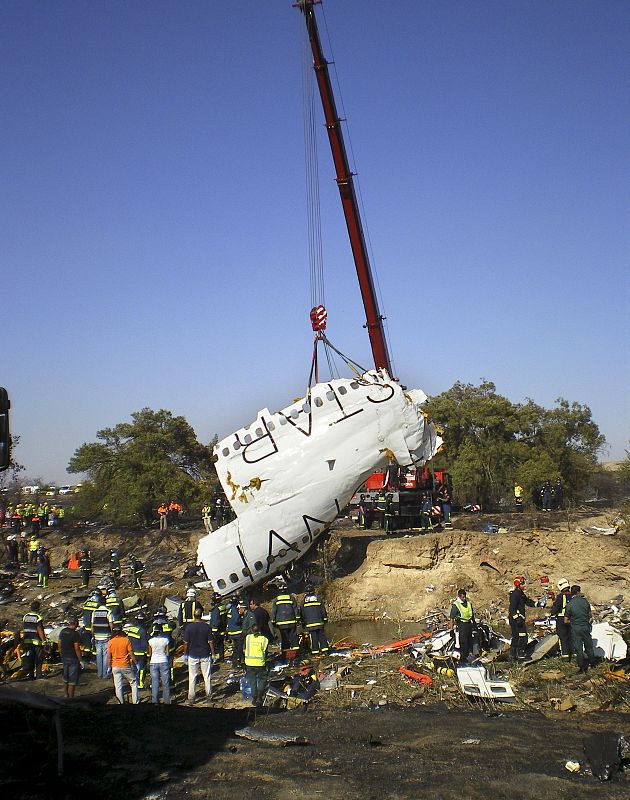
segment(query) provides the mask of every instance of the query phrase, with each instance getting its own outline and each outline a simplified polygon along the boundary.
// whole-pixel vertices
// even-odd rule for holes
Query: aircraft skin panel
[[[237,518],[199,540],[198,558],[215,590],[222,594],[237,591],[267,578],[306,552],[316,538],[327,529],[358,488],[375,469],[385,466],[392,458],[402,465],[422,465],[435,453],[439,440],[432,425],[425,418],[419,405],[427,397],[418,390],[404,392],[383,370],[367,372],[357,379],[339,379],[314,385],[308,399],[298,401],[275,413],[265,409],[259,412],[254,422],[222,440],[215,448],[217,474]]]

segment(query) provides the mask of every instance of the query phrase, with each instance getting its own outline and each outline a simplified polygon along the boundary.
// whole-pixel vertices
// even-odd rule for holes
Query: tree
[[[442,426],[449,469],[453,477],[455,498],[461,502],[478,501],[487,506],[496,504],[500,499],[511,495],[515,480],[529,490],[547,480],[561,476],[567,497],[574,497],[583,489],[596,464],[597,454],[605,441],[586,406],[559,398],[554,409],[547,410],[528,399],[524,404],[515,404],[497,393],[493,382],[485,380],[478,386],[457,382],[448,391],[429,399],[427,406],[430,416]]]
[[[169,410],[154,411],[146,408],[131,415],[132,422],[120,424],[97,432],[98,442],[82,444],[74,453],[67,470],[72,473],[87,473],[88,479],[77,497],[76,512],[78,516],[92,516],[99,511],[110,522],[133,522],[141,519],[148,523],[152,520],[154,510],[161,500],[176,500],[187,506],[198,503],[204,482],[216,480],[211,450],[198,442],[194,431],[183,416],[174,417]]]
[[[616,476],[618,483],[626,489],[630,488],[630,451],[626,449],[626,457],[621,464],[617,472]]]

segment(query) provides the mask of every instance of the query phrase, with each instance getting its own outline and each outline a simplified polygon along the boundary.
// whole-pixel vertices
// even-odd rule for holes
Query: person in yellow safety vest
[[[210,533],[212,529],[211,520],[212,508],[210,504],[206,503],[202,509],[202,519],[203,523],[206,533]]]
[[[246,678],[252,693],[252,706],[261,706],[267,677],[267,653],[269,641],[260,631],[258,625],[254,624],[245,639],[245,656]]]
[[[471,603],[467,598],[466,589],[460,588],[457,593],[457,597],[452,604],[450,616],[450,622],[451,634],[454,639],[455,627],[457,627],[459,639],[460,664],[466,664],[472,649],[472,641],[473,627],[476,623],[474,615],[474,610]]]
[[[516,507],[516,511],[522,512],[523,508],[523,503],[524,491],[523,487],[519,484],[515,482],[514,491],[515,503]]]
[[[37,552],[41,544],[40,540],[36,536],[30,537],[29,546],[29,565],[37,565]]]

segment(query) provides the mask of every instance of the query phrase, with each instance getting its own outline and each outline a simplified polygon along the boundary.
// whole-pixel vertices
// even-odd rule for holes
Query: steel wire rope
[[[389,328],[377,269],[375,265],[374,255],[360,182],[356,165],[356,161],[342,93],[328,25],[323,2],[320,6],[328,43],[328,52],[332,55],[328,65],[332,65],[337,89],[337,95],[342,114],[340,120],[345,126],[351,159],[350,169],[355,178],[353,182],[357,188],[357,193],[362,219],[362,226],[364,230],[370,261],[371,270],[374,278],[382,321],[385,332],[392,370],[396,373],[395,361],[392,346],[389,335]]]

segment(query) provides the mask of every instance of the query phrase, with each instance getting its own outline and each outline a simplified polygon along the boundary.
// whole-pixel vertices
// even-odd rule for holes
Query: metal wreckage
[[[421,390],[405,390],[394,378],[353,182],[326,61],[319,38],[312,0],[301,0],[297,5],[304,18],[331,148],[341,200],[365,310],[375,370],[358,369],[354,378],[318,382],[316,365],[318,344],[337,352],[325,336],[326,312],[321,304],[310,311],[315,338],[311,379],[305,398],[274,413],[265,408],[258,413],[255,421],[222,440],[214,449],[217,474],[237,518],[201,539],[198,549],[198,563],[216,592],[225,594],[267,579],[304,554],[320,534],[327,530],[341,509],[348,503],[356,490],[375,470],[393,461],[402,466],[421,466],[435,454],[440,444],[434,425],[428,421],[421,407],[427,397]]]

